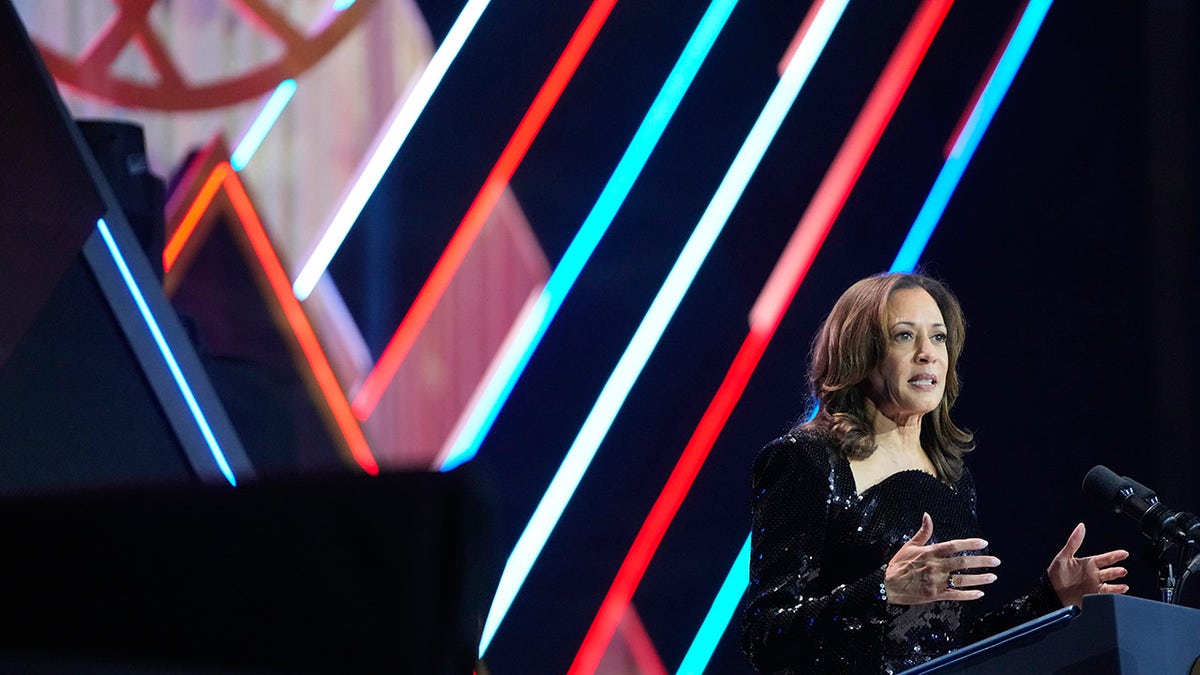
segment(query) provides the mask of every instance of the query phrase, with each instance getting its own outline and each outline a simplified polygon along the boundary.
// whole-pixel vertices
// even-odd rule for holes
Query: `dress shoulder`
[[[811,471],[826,473],[831,469],[833,454],[833,441],[825,432],[801,429],[791,431],[771,441],[759,451],[754,464],[753,474],[757,483],[760,478],[770,474],[799,472],[804,473]]]

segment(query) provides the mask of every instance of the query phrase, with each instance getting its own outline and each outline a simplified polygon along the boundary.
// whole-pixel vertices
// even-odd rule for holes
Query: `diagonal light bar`
[[[590,7],[522,119],[418,294],[372,370],[365,379],[353,402],[353,409],[358,418],[364,420],[370,417],[377,404],[440,300],[512,177],[614,7],[616,0],[593,0]]]
[[[200,222],[204,214],[222,185],[227,169],[225,164],[221,164],[209,174],[191,205],[163,248],[162,261],[164,272],[170,271]]]
[[[602,192],[546,284],[540,304],[544,311],[523,316],[519,337],[507,345],[495,373],[490,376],[481,396],[471,407],[460,430],[450,439],[441,468],[448,470],[474,457],[548,327],[627,197],[736,4],[738,0],[714,0],[701,19]]]
[[[799,92],[842,14],[848,0],[820,0],[813,6],[814,18],[800,48],[796,52],[764,107],[610,377],[508,559],[484,629],[481,655],[498,626],[591,462],[608,429],[707,255]]]
[[[954,0],[925,0],[915,13],[803,215],[795,231],[751,313],[750,331],[629,550],[576,656],[571,673],[592,673],[666,532],[751,377],[795,293],[891,119]]]
[[[104,219],[98,219],[97,228],[108,250],[117,266],[118,270],[174,380],[210,451],[222,474],[231,485],[236,486],[237,481],[203,411],[197,401],[193,392],[159,326],[132,274]]]
[[[704,672],[719,641],[731,619],[749,583],[749,572],[751,540],[748,535],[699,630],[678,669],[677,675],[687,675]]]
[[[954,0],[925,0],[917,10],[891,56],[812,199],[750,312],[750,323],[773,333],[808,271],[816,255],[844,205],[907,89]]]
[[[491,0],[469,0],[463,9],[378,141],[315,246],[302,263],[292,286],[295,296],[303,301],[310,295],[392,162],[451,65]],[[344,3],[334,9],[341,10],[353,3]]]
[[[540,311],[530,313],[523,323],[519,339],[505,352],[504,365],[490,381],[482,404],[476,406],[467,428],[458,438],[469,440],[469,446],[458,446],[444,466],[451,466],[473,455],[552,319],[550,307],[556,312],[632,187],[725,23],[737,0],[715,0],[701,19],[597,202],[549,280],[539,303]],[[551,485],[509,559],[484,627],[480,652],[484,653],[504,617],[578,481],[578,477],[571,479],[560,466],[559,475],[564,477]]]
[[[226,163],[222,163],[224,177],[223,185],[268,283],[278,302],[281,310],[294,335],[334,421],[346,443],[352,458],[369,475],[378,475],[379,468],[366,439],[351,410],[325,354],[299,302],[291,292],[288,277],[250,200],[239,178]]]
[[[729,617],[727,616],[724,623],[717,628],[710,626],[707,617],[699,633],[693,643],[692,649],[688,651],[690,657],[694,650],[707,655],[702,661],[697,661],[694,668],[686,670],[681,666],[680,672],[702,672],[712,652],[728,624]],[[748,572],[749,558],[748,553],[749,537],[747,537],[744,547],[747,554],[744,562],[740,553],[721,590],[708,616],[711,617],[718,612],[718,606],[727,599],[721,597],[726,591],[726,587],[731,584],[742,583],[738,593],[738,598],[748,582]],[[1022,15],[1022,20],[1029,15],[1031,11],[1036,12],[1043,18],[1052,1],[1045,2],[1045,7],[1038,7],[1028,4]],[[980,120],[987,120],[978,125],[979,129],[978,134],[980,138],[985,133],[993,115],[989,114],[985,117],[981,116]],[[1012,58],[1019,59],[1013,67],[1013,74],[1021,64],[1027,51],[1027,47],[1018,57],[1014,51]],[[911,271],[916,264],[901,268],[894,263],[890,271],[895,272]],[[957,147],[968,131],[965,124],[956,138],[955,147]],[[997,81],[996,86],[1001,86],[1002,83],[994,78],[990,74],[984,78],[990,87],[993,80]],[[1016,38],[1010,35],[1005,48],[1005,54],[1010,53],[1008,48]],[[916,250],[916,260],[919,258],[924,249],[924,244],[922,243],[920,249]],[[1011,81],[1011,76],[1008,82],[1003,84],[1005,93]],[[996,102],[997,107],[1003,96],[1003,91]],[[979,138],[972,144],[977,147]],[[1036,25],[1040,28],[1041,20],[1039,19]],[[976,100],[983,100],[981,96]],[[912,228],[916,228],[915,222]],[[697,646],[698,642],[701,646]]]
[[[897,271],[911,271],[915,266],[944,211],[982,137],[1010,86],[1044,20],[1053,0],[1029,0],[1013,34],[964,126],[892,265],[891,269]]]
[[[257,151],[263,141],[297,90],[297,82],[291,78],[280,83],[264,104],[259,113],[244,134],[231,155],[231,165],[234,171],[241,171]]]

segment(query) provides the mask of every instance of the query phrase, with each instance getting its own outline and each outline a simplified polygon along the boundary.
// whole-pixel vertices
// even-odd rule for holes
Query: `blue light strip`
[[[354,4],[356,0],[334,0],[333,7],[333,11],[343,11],[348,8]]]
[[[791,107],[844,10],[849,0],[825,0],[709,204],[602,391],[508,559],[484,627],[480,651],[482,655],[581,480],[625,399],[698,271]]]
[[[304,300],[310,295],[389,167],[446,73],[491,0],[469,0],[461,12],[402,105],[336,212],[325,231],[301,268],[293,283],[293,291],[298,299]]]
[[[1036,35],[1053,0],[1030,0],[1011,38],[953,147],[898,253],[891,267],[891,271],[910,271],[914,269],[977,147],[1001,102],[1006,94]]]
[[[890,270],[894,272],[910,272],[914,269],[956,186],[1018,70],[1053,0],[1034,0],[1029,3],[1001,59],[955,144],[951,156],[947,159]],[[728,599],[722,597],[730,583],[748,584],[749,542],[749,537],[694,641],[689,651],[679,672],[703,672],[733,613],[726,614],[724,623],[710,625],[709,619],[724,611],[717,608]],[[693,652],[704,655],[688,664]]]
[[[703,673],[719,641],[731,619],[749,583],[750,546],[752,541],[748,535],[700,628],[676,673],[679,675]]]
[[[276,122],[284,109],[290,101],[297,88],[296,80],[288,79],[279,84],[264,105],[255,119],[244,134],[231,156],[231,167],[236,171],[242,170],[256,152],[264,139]]]
[[[529,360],[599,242],[608,229],[644,167],[738,0],[714,0],[700,21],[598,199],[546,284],[539,302],[546,310],[524,316],[518,339],[508,344],[501,361],[450,447],[441,469],[448,470],[474,457]]]
[[[104,219],[98,219],[97,228],[116,265],[121,276],[144,320],[146,325],[182,395],[213,457],[222,473],[231,485],[236,486],[237,481],[216,439],[214,434],[189,385],[170,347],[167,343],[154,316],[150,310],[125,261]]]

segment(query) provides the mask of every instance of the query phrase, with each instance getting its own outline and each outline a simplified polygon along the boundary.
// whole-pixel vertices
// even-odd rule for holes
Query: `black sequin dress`
[[[966,470],[953,489],[922,470],[900,471],[858,495],[848,460],[832,454],[832,441],[820,432],[798,432],[784,436],[765,447],[755,462],[752,549],[748,600],[743,623],[743,649],[759,671],[790,673],[897,673],[962,646],[1062,607],[1045,576],[1031,593],[997,611],[984,615],[977,601],[945,601],[905,606],[887,604],[882,588],[887,560],[918,530],[923,512],[929,512],[934,524],[933,542],[979,537],[974,482]]]

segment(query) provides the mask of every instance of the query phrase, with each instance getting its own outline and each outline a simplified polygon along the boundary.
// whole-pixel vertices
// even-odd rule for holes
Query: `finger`
[[[1128,558],[1129,554],[1126,550],[1116,550],[1088,557],[1099,567],[1107,567]]]
[[[950,577],[953,589],[961,589],[990,584],[997,580],[996,574],[955,574]]]
[[[994,556],[955,556],[947,560],[947,568],[951,571],[981,568],[988,568],[1000,566],[1001,560]]]
[[[918,530],[907,543],[912,544],[919,546],[925,546],[932,537],[933,529],[933,524],[932,519],[928,513],[923,513],[921,525]]]
[[[1074,557],[1082,544],[1085,534],[1085,525],[1081,523],[1075,527],[1063,548],[1058,555],[1061,557],[1070,558]]]
[[[945,557],[955,556],[960,553],[968,551],[977,551],[985,549],[989,543],[985,540],[980,538],[973,538],[971,539],[957,539],[939,543],[929,547],[929,553],[934,556]]]
[[[978,599],[984,597],[984,592],[979,590],[957,590],[953,589],[947,591],[937,599],[941,600],[964,601]]]
[[[1129,590],[1129,586],[1124,584],[1101,584],[1098,591],[1099,593],[1118,594],[1126,594]]]
[[[1126,568],[1120,567],[1113,567],[1100,570],[1098,577],[1101,583],[1106,583],[1119,578],[1125,577],[1128,574]]]

